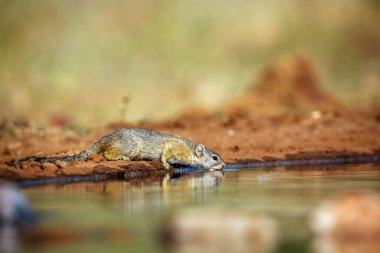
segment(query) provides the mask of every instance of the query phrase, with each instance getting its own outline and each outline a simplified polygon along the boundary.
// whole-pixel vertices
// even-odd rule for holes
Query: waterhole
[[[215,243],[214,235],[221,235],[224,241],[232,238],[224,252],[239,248],[241,252],[324,252],[325,248],[320,245],[311,230],[312,215],[316,207],[325,201],[339,195],[356,191],[380,193],[380,164],[360,164],[359,165],[319,166],[298,167],[294,168],[277,167],[269,169],[244,169],[230,168],[223,172],[183,171],[161,177],[128,181],[124,180],[54,184],[21,188],[38,216],[38,222],[25,233],[16,238],[21,252],[169,252],[190,252],[186,245],[187,238],[192,246],[200,240],[201,244],[197,250],[207,247],[205,252],[210,251],[211,244]],[[196,228],[189,231],[190,235],[178,238],[186,228],[186,222],[193,224]],[[254,241],[253,245],[242,245],[247,231],[251,233],[249,243]],[[191,235],[196,229],[200,229],[196,237]],[[253,226],[248,228],[244,227],[249,223]]]

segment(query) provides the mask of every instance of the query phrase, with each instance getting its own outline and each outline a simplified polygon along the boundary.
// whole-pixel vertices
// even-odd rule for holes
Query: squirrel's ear
[[[204,154],[205,150],[205,149],[204,145],[200,144],[199,143],[196,147],[196,148],[195,152],[197,156],[202,156]]]

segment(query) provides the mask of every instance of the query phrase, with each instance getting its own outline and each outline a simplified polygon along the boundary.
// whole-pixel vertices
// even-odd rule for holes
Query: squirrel
[[[39,157],[33,156],[20,159],[18,163],[25,161],[48,162],[53,163],[58,160],[67,162],[71,162],[77,159],[83,161],[92,154],[102,154],[108,160],[122,160],[126,161],[135,160],[147,160],[160,159],[164,168],[168,170],[171,165],[184,165],[211,170],[220,170],[226,165],[219,154],[201,144],[195,144],[188,140],[175,135],[165,134],[156,131],[140,128],[121,128],[110,133],[102,137],[89,148],[81,153],[70,156],[56,157]],[[13,160],[13,165],[16,163]]]

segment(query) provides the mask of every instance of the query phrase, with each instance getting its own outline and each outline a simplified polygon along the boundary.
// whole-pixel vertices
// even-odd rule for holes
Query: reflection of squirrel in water
[[[162,133],[155,131],[139,128],[123,128],[114,131],[102,137],[88,149],[76,155],[60,157],[28,157],[20,159],[18,162],[28,161],[45,162],[65,161],[70,162],[76,159],[84,160],[92,154],[97,154],[101,153],[108,160],[146,160],[161,159],[165,169],[169,169],[171,164],[187,165],[212,170],[219,170],[223,168],[225,164],[218,154],[210,149],[201,144],[196,145],[188,140],[177,136]],[[15,161],[11,164],[15,165]]]

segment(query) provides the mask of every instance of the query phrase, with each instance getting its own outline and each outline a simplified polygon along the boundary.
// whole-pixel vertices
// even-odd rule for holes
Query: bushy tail
[[[86,151],[81,152],[81,153],[69,156],[55,157],[43,157],[35,156],[25,157],[21,159],[17,160],[13,160],[5,163],[10,166],[15,166],[23,162],[28,161],[33,161],[43,163],[41,162],[46,162],[53,163],[57,161],[71,162],[77,159],[82,160],[82,161],[88,157],[90,155],[89,154],[86,149]]]
[[[10,166],[15,166],[25,161],[46,162],[53,163],[57,161],[71,162],[77,159],[81,160],[82,161],[87,158],[91,154],[98,153],[102,151],[106,148],[109,143],[108,137],[104,136],[88,149],[78,154],[73,155],[69,156],[55,157],[42,157],[34,156],[26,157],[18,160],[14,160],[5,163]]]

